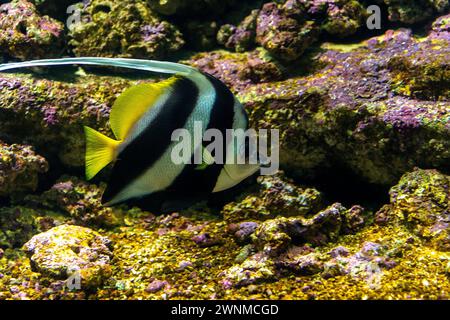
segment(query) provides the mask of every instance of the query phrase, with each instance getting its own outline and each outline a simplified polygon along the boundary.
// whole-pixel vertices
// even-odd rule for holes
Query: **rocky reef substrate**
[[[87,1],[78,4],[81,20],[70,28],[64,28],[61,12],[76,1],[35,1],[15,0],[0,6],[0,51],[4,62],[67,55],[169,59],[189,64],[224,81],[245,105],[253,128],[281,129],[281,170],[277,175],[260,177],[243,185],[232,199],[220,206],[200,203],[188,209],[163,215],[132,206],[102,207],[100,199],[108,174],[107,170],[92,183],[83,178],[84,124],[110,134],[108,119],[111,106],[120,93],[133,84],[160,79],[120,71],[74,68],[18,73],[0,74],[0,299],[448,299],[450,295],[450,29],[448,1],[377,1],[390,24],[399,24],[399,28],[364,38],[369,1],[329,0],[250,1],[245,6],[235,1],[197,1],[194,7],[187,1]],[[423,27],[421,35],[403,27]],[[384,196],[370,195],[375,186]],[[335,194],[346,194],[345,201]],[[336,184],[342,189],[333,194]],[[357,183],[345,176],[357,177]]]

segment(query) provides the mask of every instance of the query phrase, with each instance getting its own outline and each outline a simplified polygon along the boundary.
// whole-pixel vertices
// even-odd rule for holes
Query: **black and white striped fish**
[[[107,205],[112,205],[162,192],[176,196],[185,194],[208,194],[229,189],[255,173],[260,168],[256,164],[210,164],[199,170],[196,164],[175,164],[171,159],[171,154],[176,142],[171,140],[172,134],[176,129],[185,129],[193,134],[194,122],[202,122],[202,135],[209,129],[218,129],[225,138],[227,129],[248,129],[248,118],[243,107],[226,86],[222,82],[210,75],[202,73],[191,67],[176,63],[144,60],[113,58],[65,58],[63,59],[41,60],[0,65],[0,71],[28,67],[68,65],[97,65],[128,68],[174,75],[167,80],[153,84],[140,84],[127,89],[116,101],[111,111],[110,120],[111,128],[116,139],[111,139],[90,128],[85,127],[86,139],[86,175],[89,180],[110,163],[114,163],[109,183],[103,195],[103,202]],[[242,156],[238,154],[229,154],[242,150],[242,146],[225,145],[223,151],[225,158]],[[201,141],[192,147],[192,160],[197,149],[205,147]]]

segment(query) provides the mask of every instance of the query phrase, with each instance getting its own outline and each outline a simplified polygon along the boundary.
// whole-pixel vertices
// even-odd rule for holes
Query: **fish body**
[[[213,76],[202,73],[191,67],[175,63],[145,60],[97,58],[69,58],[65,59],[41,60],[12,64],[0,65],[0,71],[25,67],[79,64],[121,67],[168,74],[173,77],[159,83],[147,83],[134,86],[124,91],[111,108],[110,122],[115,138],[109,138],[91,128],[85,127],[86,139],[86,179],[91,179],[109,163],[114,162],[109,182],[103,196],[103,202],[107,205],[114,205],[133,199],[137,199],[164,192],[172,196],[207,194],[223,191],[236,185],[257,171],[260,167],[254,164],[212,163],[200,166],[194,164],[194,153],[206,149],[206,143],[202,140],[192,142],[190,163],[175,164],[171,157],[173,149],[178,142],[172,140],[173,131],[183,129],[194,135],[196,123],[200,124],[202,137],[208,129],[217,129],[225,138],[228,129],[248,129],[248,119],[244,108],[225,85]],[[243,148],[238,141],[232,140],[229,144],[224,144],[222,152],[226,159],[240,157],[237,151]]]

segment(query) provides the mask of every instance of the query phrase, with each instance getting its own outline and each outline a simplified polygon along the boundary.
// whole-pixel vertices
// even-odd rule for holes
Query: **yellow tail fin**
[[[102,134],[91,128],[85,126],[84,129],[86,137],[86,153],[85,157],[86,163],[86,176],[87,180],[91,180],[95,175],[115,159],[116,150],[120,142],[112,139]]]

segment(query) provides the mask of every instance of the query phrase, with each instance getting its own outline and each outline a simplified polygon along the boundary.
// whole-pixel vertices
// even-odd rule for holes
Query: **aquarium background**
[[[84,179],[85,124],[109,135],[109,110],[120,93],[134,84],[158,81],[161,77],[128,70],[71,67],[43,68],[0,74],[0,299],[450,299],[450,3],[446,0],[309,0],[265,1],[205,0],[95,0],[79,2],[68,0],[0,1],[0,63],[49,58],[99,56],[167,60],[191,65],[222,80],[245,106],[253,128],[280,129],[282,170],[275,176],[253,177],[235,189],[176,212],[164,213],[130,205],[103,207],[100,198],[108,179],[108,169],[90,183]]]

